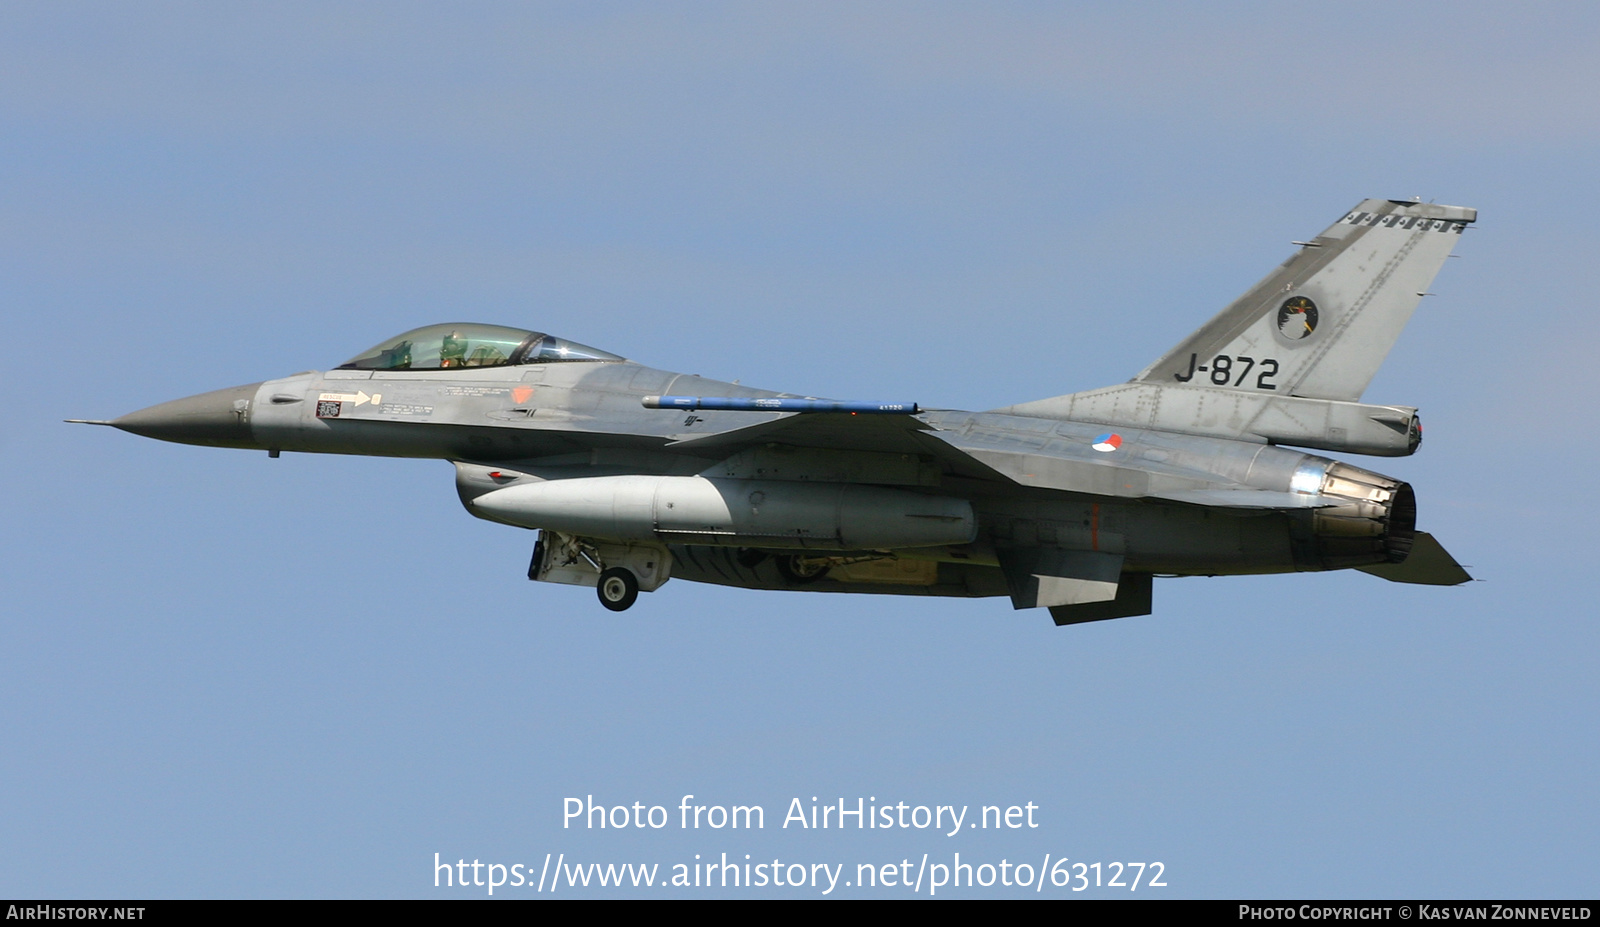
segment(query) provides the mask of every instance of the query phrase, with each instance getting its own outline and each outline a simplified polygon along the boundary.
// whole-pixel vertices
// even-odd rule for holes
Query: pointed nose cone
[[[251,407],[260,383],[256,383],[202,394],[160,404],[127,414],[110,422],[112,426],[137,435],[173,442],[209,446],[257,449],[264,447],[254,440],[250,426]]]

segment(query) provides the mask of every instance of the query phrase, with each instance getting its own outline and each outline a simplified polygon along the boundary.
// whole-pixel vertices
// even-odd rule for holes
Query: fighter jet
[[[1407,201],[1366,199],[1195,332],[1126,383],[982,412],[924,408],[913,402],[845,402],[757,389],[661,370],[547,333],[475,322],[434,325],[389,338],[337,367],[180,399],[93,424],[178,443],[284,452],[448,459],[466,511],[480,518],[537,531],[528,579],[593,586],[604,607],[619,612],[672,578],[767,590],[1008,598],[1016,609],[1045,607],[1058,625],[1150,614],[1154,577],[1355,569],[1395,582],[1454,585],[1471,579],[1437,541],[1417,528],[1416,494],[1406,482],[1301,449],[1384,457],[1414,454],[1423,435],[1415,407],[1362,403],[1361,396],[1476,210]]]

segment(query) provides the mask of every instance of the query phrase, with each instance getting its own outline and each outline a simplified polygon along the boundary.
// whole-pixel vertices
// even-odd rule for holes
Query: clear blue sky
[[[434,858],[540,866],[548,852],[582,863],[741,861],[864,863],[1162,861],[1168,896],[1594,897],[1600,828],[1596,592],[1596,221],[1600,14],[1584,4],[699,4],[8,4],[0,12],[0,295],[16,351],[0,394],[0,578],[0,895],[60,897],[479,897],[483,889],[434,889]],[[1484,581],[1451,590],[1397,586],[1358,573],[1157,581],[1155,615],[1064,629],[1004,601],[757,593],[673,582],[622,616],[602,611],[590,591],[525,581],[530,534],[472,519],[458,505],[448,463],[204,450],[60,423],[338,363],[387,335],[434,321],[473,320],[546,330],[657,366],[801,393],[982,409],[1126,380],[1363,197],[1419,197],[1482,210],[1366,398],[1421,407],[1428,439],[1414,459],[1352,461],[1414,482],[1422,523]],[[779,826],[791,799],[925,805],[1037,805],[1036,829],[806,832]],[[591,795],[607,805],[760,804],[764,830],[563,830],[563,798]],[[811,897],[815,888],[770,888],[646,892]]]

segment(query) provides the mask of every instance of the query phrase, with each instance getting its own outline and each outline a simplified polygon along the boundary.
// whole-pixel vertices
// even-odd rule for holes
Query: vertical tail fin
[[[1189,385],[1275,395],[1351,401],[1359,400],[1467,224],[1476,220],[1475,209],[1391,200],[1366,200],[1313,240],[1302,243],[1302,249],[1192,335],[1133,379],[1159,385]]]

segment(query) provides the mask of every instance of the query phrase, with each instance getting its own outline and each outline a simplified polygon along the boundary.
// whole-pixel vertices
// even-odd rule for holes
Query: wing
[[[930,457],[948,472],[967,478],[1011,483],[1012,480],[938,437],[930,425],[910,415],[861,415],[846,413],[822,412],[790,415],[737,429],[676,440],[665,446],[669,450],[686,451],[699,456],[733,455],[745,450],[773,444],[819,449]]]

